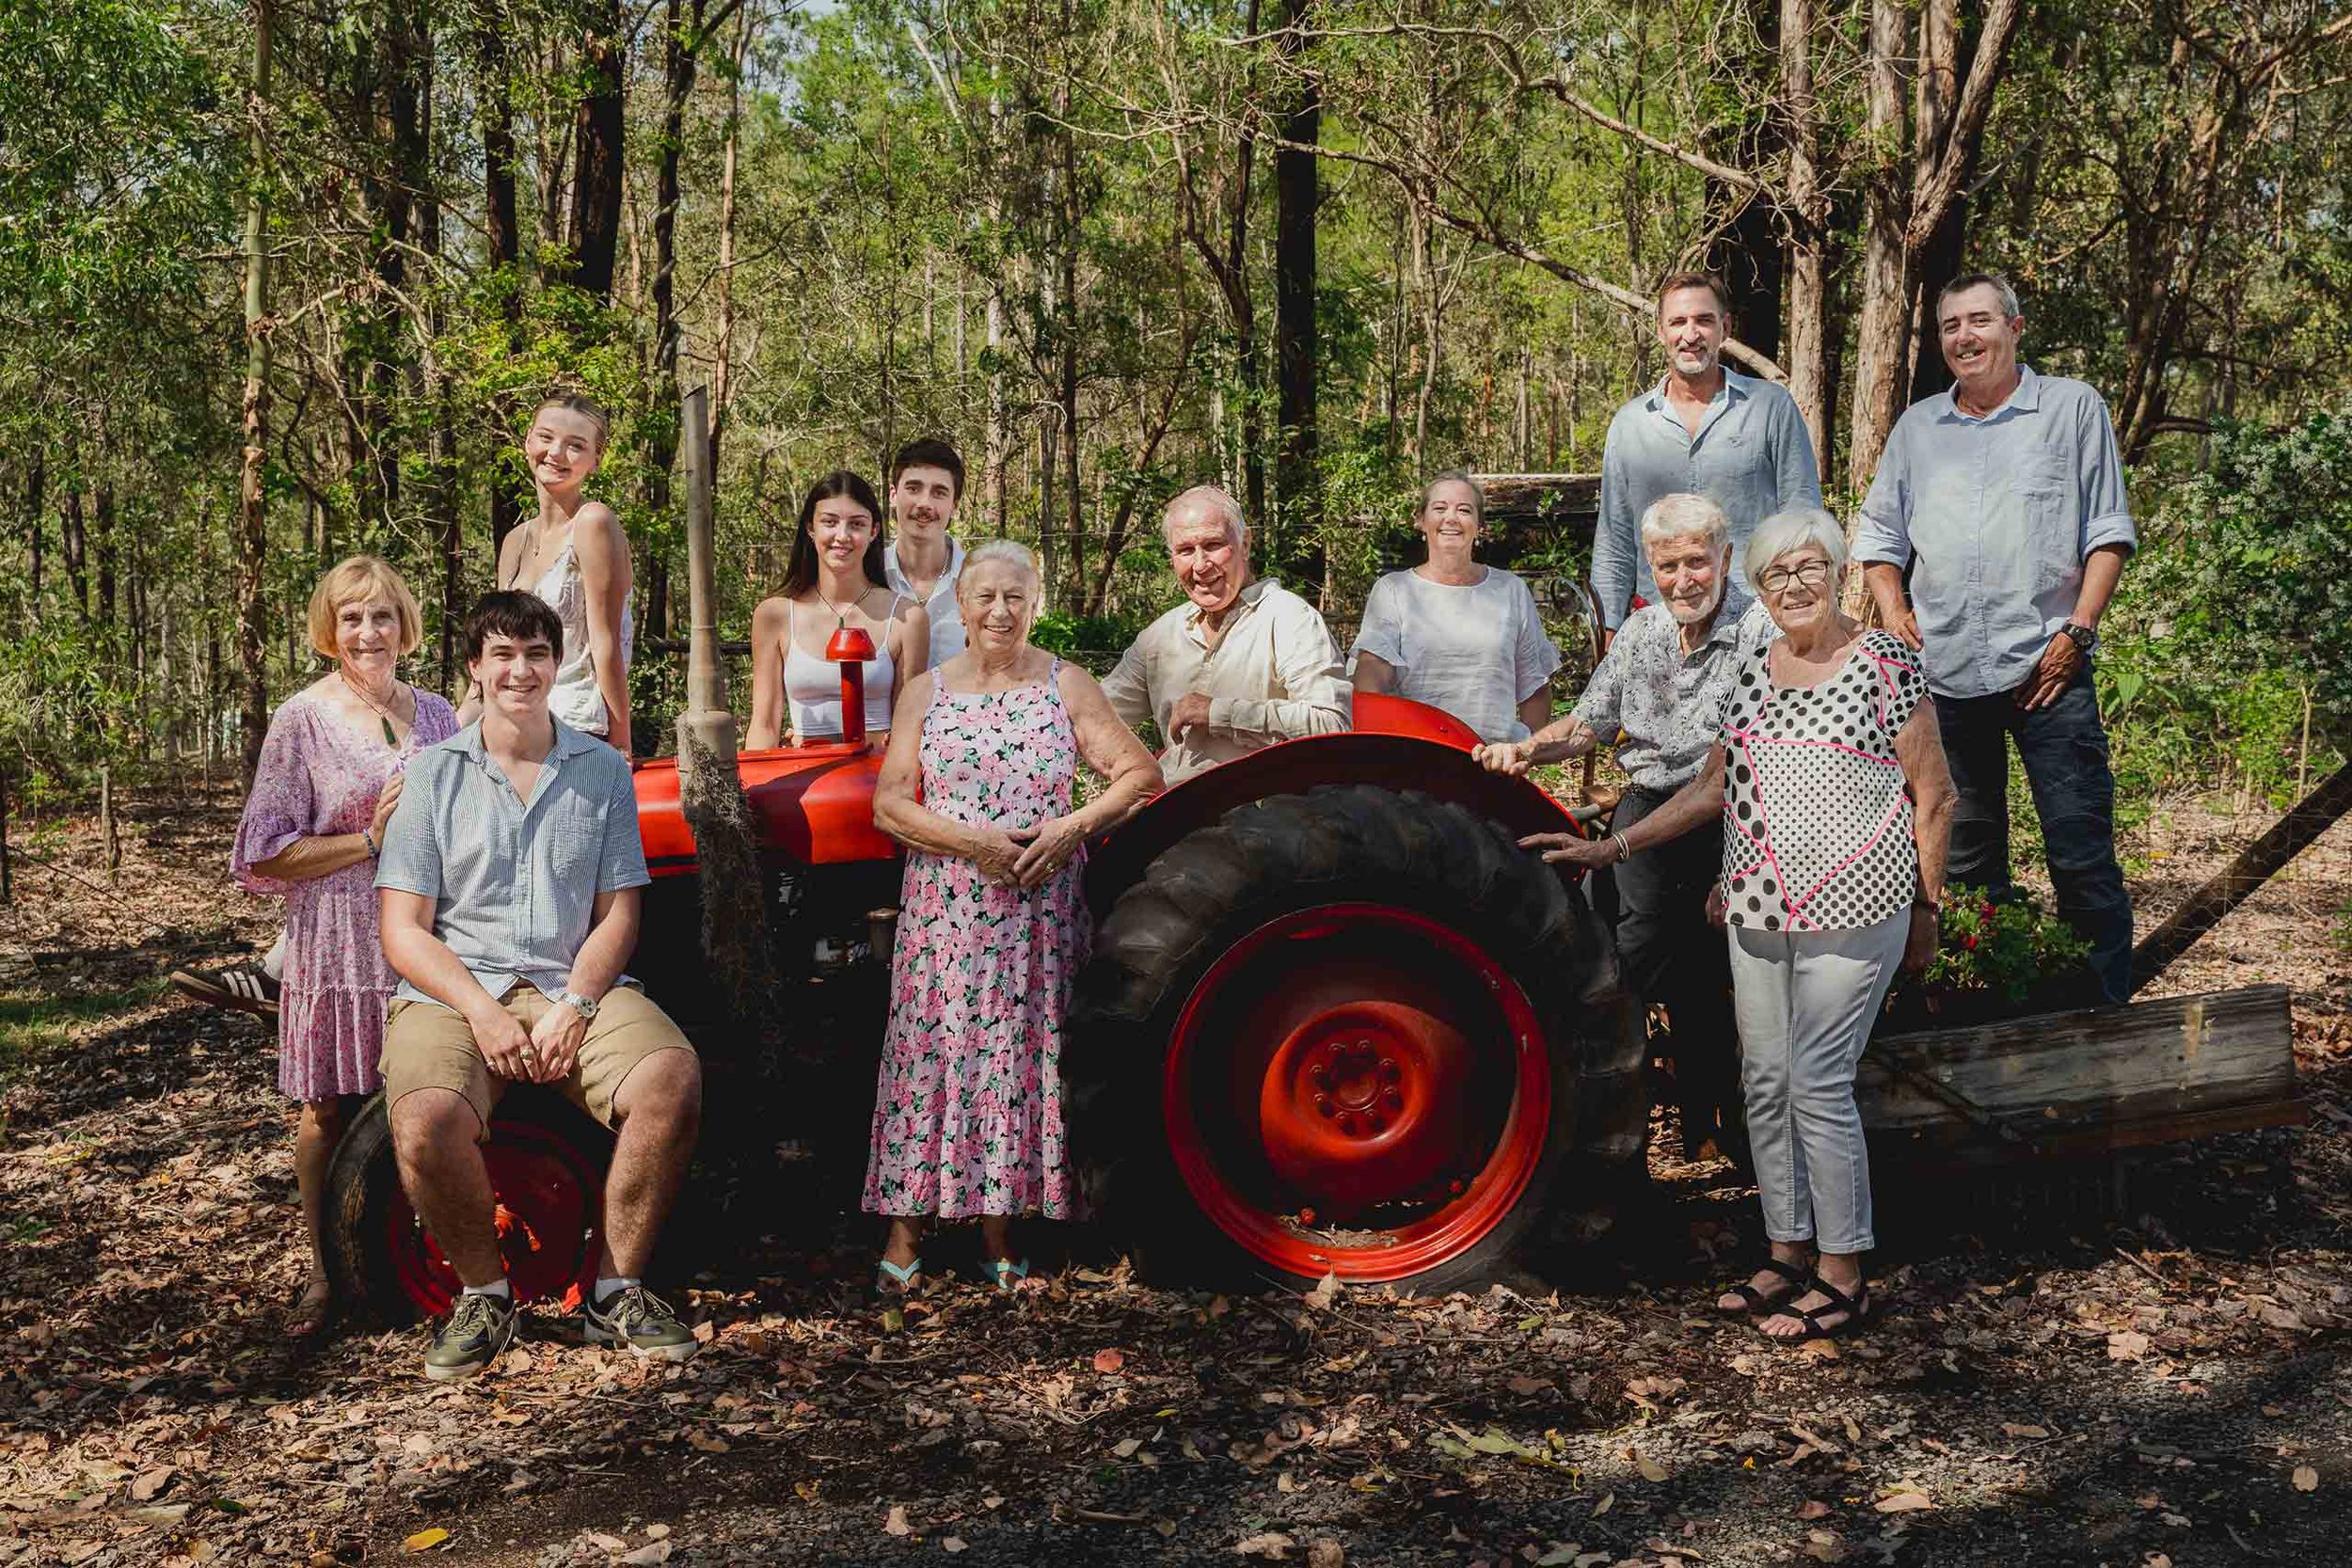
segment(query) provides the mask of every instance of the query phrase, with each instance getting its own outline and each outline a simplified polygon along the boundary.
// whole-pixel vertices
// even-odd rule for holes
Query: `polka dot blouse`
[[[1928,689],[1918,655],[1888,632],[1863,632],[1841,669],[1814,688],[1775,686],[1771,678],[1769,644],[1745,660],[1724,696],[1721,732],[1726,761],[1723,875],[1726,914],[1732,925],[1791,932],[1868,927],[1910,908],[1918,885],[1913,807],[1893,742]]]

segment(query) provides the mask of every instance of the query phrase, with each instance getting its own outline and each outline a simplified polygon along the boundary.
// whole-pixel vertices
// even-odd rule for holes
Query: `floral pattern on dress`
[[[971,860],[913,851],[908,855],[863,1208],[886,1216],[1074,1216],[1080,1204],[1067,1157],[1057,1071],[1066,1008],[1091,937],[1081,888],[1084,849],[1046,882],[1027,893],[988,880]],[[1058,660],[1043,683],[993,693],[962,693],[940,686],[925,717],[920,749],[922,799],[927,807],[961,824],[1015,830],[1070,812],[1078,756],[1074,732],[1057,690]]]
[[[368,828],[386,783],[421,750],[457,733],[454,710],[437,694],[414,689],[415,713],[410,736],[398,750],[384,744],[379,731],[355,728],[309,689],[289,698],[273,715],[232,849],[231,873],[247,891],[283,895],[288,907],[287,947],[281,982],[278,1085],[290,1099],[309,1102],[377,1090],[385,1011],[397,979],[382,954],[372,859],[320,878],[293,883],[257,875],[251,870],[300,838],[355,833]]]

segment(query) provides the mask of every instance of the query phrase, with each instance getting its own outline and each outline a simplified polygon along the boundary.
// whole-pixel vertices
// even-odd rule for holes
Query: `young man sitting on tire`
[[[1158,762],[1168,785],[1281,740],[1350,729],[1352,694],[1336,644],[1316,608],[1269,579],[1253,579],[1248,569],[1248,528],[1237,501],[1216,486],[1201,485],[1184,491],[1168,503],[1162,522],[1172,568],[1188,600],[1166,612],[1143,631],[1102,686],[1115,711],[1133,730],[1153,721],[1167,745]]]
[[[480,1148],[505,1085],[525,1082],[551,1086],[618,1133],[605,1187],[599,1277],[586,1313],[587,1339],[676,1362],[698,1349],[692,1331],[639,1279],[695,1145],[700,1107],[699,1061],[682,1034],[621,972],[637,940],[644,860],[628,763],[602,740],[563,725],[548,711],[564,634],[554,610],[530,593],[503,591],[481,598],[464,632],[469,673],[485,696],[479,721],[410,762],[400,805],[388,826],[376,876],[384,952],[401,979],[388,1015],[381,1067],[398,1166],[408,1197],[465,1288],[425,1355],[425,1374],[439,1381],[474,1376],[493,1363],[516,1333],[516,1309],[495,1228],[493,1191]]]

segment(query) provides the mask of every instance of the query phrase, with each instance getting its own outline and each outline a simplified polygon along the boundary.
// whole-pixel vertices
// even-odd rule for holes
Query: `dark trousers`
[[[2051,705],[2025,711],[2009,692],[1971,698],[1934,697],[1942,740],[1957,792],[1947,863],[1947,881],[1996,888],[2010,886],[2007,790],[2008,764],[2005,737],[2013,738],[2035,800],[2058,914],[2093,947],[2089,960],[2107,1002],[2125,1001],[2129,987],[2134,918],[2114,846],[2112,778],[2108,749],[2090,673],[2086,669]]]
[[[1666,1007],[1672,1031],[1674,1067],[1686,1153],[1729,1131],[1739,1104],[1737,1038],[1731,1004],[1728,953],[1724,933],[1707,921],[1704,903],[1721,873],[1722,831],[1719,817],[1698,829],[1634,855],[1613,869],[1619,910],[1615,939],[1628,987],[1646,1003]],[[1663,804],[1668,795],[1637,786],[1627,788],[1612,817],[1612,828],[1622,832]]]

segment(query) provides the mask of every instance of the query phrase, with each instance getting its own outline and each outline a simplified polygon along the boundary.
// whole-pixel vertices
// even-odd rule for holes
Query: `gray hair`
[[[1710,552],[1721,551],[1729,542],[1729,522],[1722,508],[1708,497],[1692,491],[1662,496],[1645,510],[1640,520],[1640,536],[1645,546],[1694,536],[1703,539]]]
[[[1842,527],[1832,514],[1820,508],[1797,508],[1771,515],[1759,523],[1746,544],[1742,563],[1745,578],[1753,590],[1760,593],[1762,574],[1779,558],[1809,545],[1819,546],[1826,556],[1833,578],[1841,578],[1848,563],[1848,549]]]
[[[1237,546],[1247,546],[1248,522],[1239,503],[1221,487],[1211,484],[1200,484],[1186,489],[1169,500],[1164,508],[1162,521],[1164,539],[1168,532],[1169,522],[1181,512],[1195,506],[1202,506],[1220,515],[1226,526],[1228,534]]]
[[[2004,321],[2013,321],[2022,315],[2022,307],[2014,288],[2005,277],[1997,273],[1979,271],[1961,274],[1943,286],[1936,298],[1936,316],[1940,324],[1945,302],[1956,294],[1979,287],[1989,287],[1996,293]]]
[[[1437,487],[1447,483],[1460,483],[1469,489],[1471,499],[1474,521],[1483,529],[1484,519],[1484,490],[1466,469],[1454,468],[1437,474],[1425,483],[1416,509],[1416,516],[1426,514]]]
[[[1028,546],[1011,539],[997,538],[974,546],[967,553],[957,582],[957,598],[961,601],[964,585],[971,580],[977,568],[1001,563],[1015,567],[1026,577],[1033,592],[1041,588],[1041,574],[1036,555]]]

